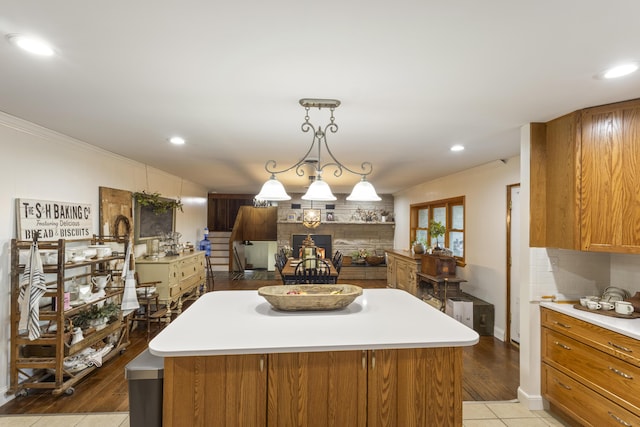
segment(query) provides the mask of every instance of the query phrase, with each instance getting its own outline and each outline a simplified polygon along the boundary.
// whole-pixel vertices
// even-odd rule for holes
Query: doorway
[[[518,346],[520,342],[520,323],[519,319],[520,313],[519,275],[520,219],[520,184],[507,185],[507,257],[506,268],[507,286],[506,341],[514,345]]]

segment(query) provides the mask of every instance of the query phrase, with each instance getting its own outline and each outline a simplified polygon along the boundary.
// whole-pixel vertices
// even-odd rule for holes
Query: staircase
[[[231,231],[209,231],[209,239],[211,242],[211,256],[210,258],[213,272],[220,271],[229,272],[229,239],[231,235]]]

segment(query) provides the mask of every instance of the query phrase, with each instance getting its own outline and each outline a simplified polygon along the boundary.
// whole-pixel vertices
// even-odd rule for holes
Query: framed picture
[[[143,206],[136,202],[135,205],[135,243],[140,243],[150,239],[161,239],[163,234],[173,232],[175,228],[175,223],[176,215],[175,208],[171,209],[159,214],[155,213],[152,206]]]
[[[326,221],[330,222],[333,221],[334,221],[334,213],[332,212],[327,212],[326,215]]]
[[[287,217],[287,221],[291,221],[292,222],[296,220],[296,215],[293,213],[289,213]]]
[[[303,209],[303,225],[308,228],[315,228],[320,225],[321,221],[321,213],[320,209]]]

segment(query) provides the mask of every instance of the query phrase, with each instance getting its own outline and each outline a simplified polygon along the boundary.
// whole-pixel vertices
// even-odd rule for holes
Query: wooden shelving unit
[[[39,313],[41,334],[39,338],[30,340],[26,331],[19,331],[20,311],[18,300],[20,289],[20,281],[26,264],[20,262],[20,251],[29,251],[34,242],[11,240],[11,325],[10,388],[7,392],[25,396],[29,389],[51,389],[53,395],[70,394],[74,392],[73,386],[96,369],[95,365],[77,371],[65,367],[65,359],[76,356],[92,346],[114,345],[110,352],[101,357],[103,364],[126,349],[129,344],[129,339],[127,323],[120,313],[117,319],[100,330],[88,331],[82,340],[72,345],[70,341],[71,320],[74,316],[96,304],[111,302],[120,303],[123,292],[123,283],[117,285],[113,282],[106,290],[104,297],[98,298],[66,310],[64,306],[65,283],[72,280],[82,281],[91,284],[91,278],[96,275],[117,274],[111,267],[114,261],[123,260],[127,242],[121,239],[99,238],[79,240],[58,240],[38,243],[39,250],[55,251],[57,258],[56,264],[43,263],[47,290],[41,298],[51,298],[51,303],[41,303]],[[84,243],[89,244],[116,243],[123,246],[122,252],[114,252],[112,256],[75,263],[65,262],[65,256],[68,245],[81,247]]]

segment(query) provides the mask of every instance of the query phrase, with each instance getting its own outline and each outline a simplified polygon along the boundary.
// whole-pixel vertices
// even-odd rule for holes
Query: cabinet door
[[[262,355],[233,355],[229,356],[183,357],[165,358],[163,421],[164,427],[177,426],[203,427],[250,426],[266,426],[267,378],[266,357]]]
[[[396,265],[397,261],[396,257],[387,253],[387,279],[388,287],[395,288],[397,287],[396,276]]]
[[[396,259],[396,264],[395,262],[396,270],[395,268],[396,274],[396,288],[407,291],[411,291],[408,289],[409,275],[409,269],[410,267],[407,262],[401,259]]]
[[[404,427],[409,426],[462,426],[462,348],[426,348],[419,349],[379,350],[369,351],[368,376],[368,426]]]
[[[368,420],[367,427],[383,427],[398,426],[397,419],[398,419],[397,376],[397,350],[372,350],[368,352],[368,399],[367,403],[368,415]]]
[[[366,426],[366,395],[367,391],[366,370],[366,362],[361,351],[336,351],[338,352],[282,353],[269,355],[268,394],[268,426]]]
[[[631,101],[626,103],[592,108],[582,112],[581,196],[581,233],[582,249],[592,251],[630,253],[640,253],[640,198],[638,190],[640,186],[640,101]]]
[[[572,113],[542,124],[532,124],[531,128],[530,193],[530,247],[551,247],[578,250],[580,246],[580,189],[579,145],[580,113]]]

